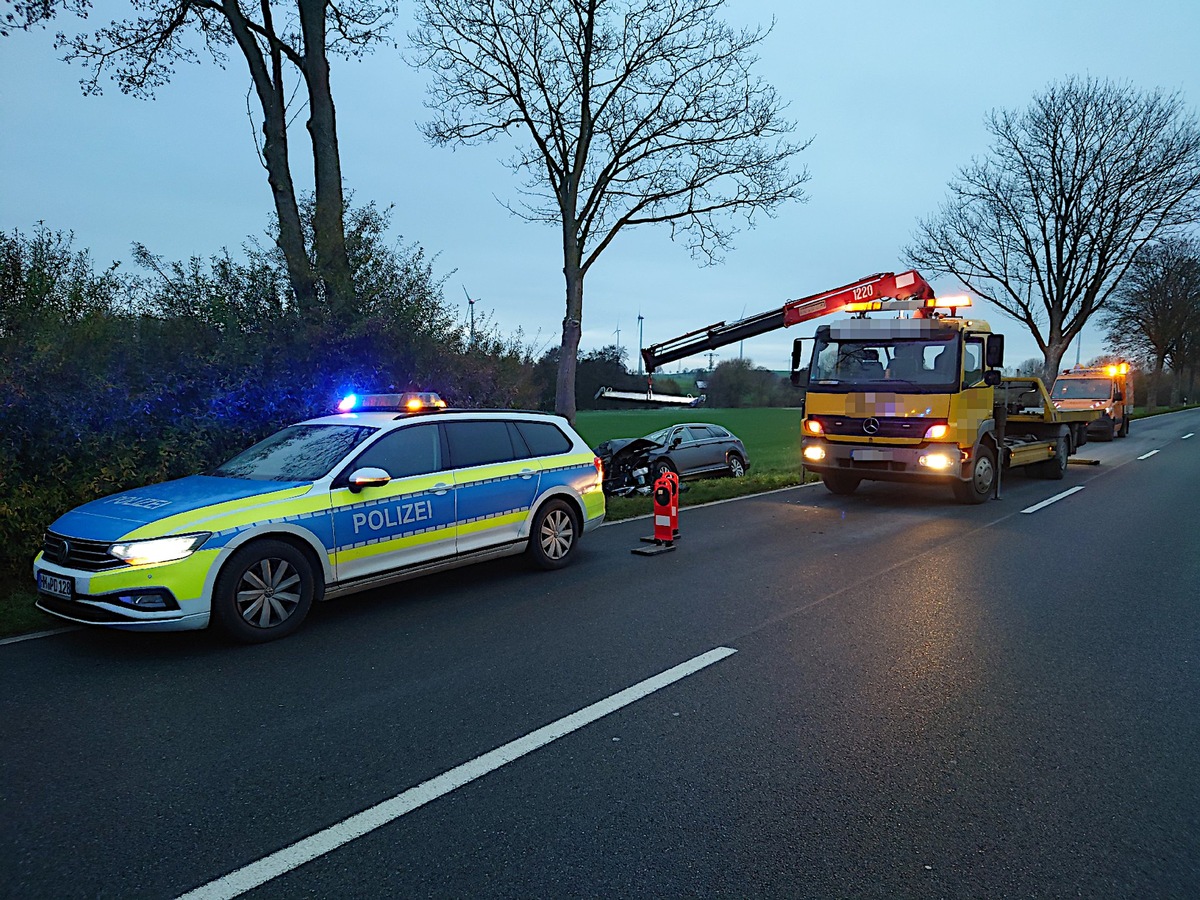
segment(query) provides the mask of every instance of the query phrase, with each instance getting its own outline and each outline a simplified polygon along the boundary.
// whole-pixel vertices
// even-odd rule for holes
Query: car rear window
[[[546,456],[565,453],[571,449],[572,441],[553,423],[545,422],[519,421],[514,423],[518,431],[534,456]]]
[[[514,460],[519,457],[514,449],[507,422],[503,420],[447,422],[442,424],[446,431],[451,466],[461,468]],[[521,458],[525,455],[522,447]]]

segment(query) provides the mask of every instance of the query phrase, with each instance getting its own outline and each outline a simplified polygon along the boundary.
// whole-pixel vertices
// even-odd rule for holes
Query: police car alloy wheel
[[[311,563],[300,550],[282,541],[259,541],[236,551],[222,570],[214,592],[212,615],[219,627],[236,640],[248,643],[264,642],[286,636],[300,627],[313,602],[316,580]]]
[[[566,565],[574,553],[578,540],[580,529],[577,516],[564,501],[552,500],[541,507],[535,516],[530,536],[529,553],[535,563],[543,569],[557,569]]]

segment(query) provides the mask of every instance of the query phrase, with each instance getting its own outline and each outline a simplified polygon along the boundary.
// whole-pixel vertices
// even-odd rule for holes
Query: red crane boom
[[[714,349],[766,332],[837,312],[852,303],[883,299],[931,299],[935,296],[932,288],[918,272],[911,270],[901,273],[878,273],[838,288],[786,302],[781,308],[749,317],[730,323],[720,322],[651,346],[641,352],[648,373],[653,373],[657,367],[695,354]]]

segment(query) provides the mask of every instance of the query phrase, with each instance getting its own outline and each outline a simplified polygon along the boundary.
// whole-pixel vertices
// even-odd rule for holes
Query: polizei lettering
[[[151,510],[158,509],[170,505],[170,501],[160,499],[130,495],[120,495],[120,496],[109,498],[107,502],[118,505],[128,506]]]
[[[431,500],[421,500],[353,514],[352,521],[354,532],[357,536],[364,528],[375,532],[396,530],[399,526],[413,524],[432,519],[433,512]]]

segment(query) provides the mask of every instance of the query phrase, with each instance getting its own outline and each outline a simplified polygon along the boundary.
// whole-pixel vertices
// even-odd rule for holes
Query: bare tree
[[[85,19],[91,7],[91,0],[3,0],[3,5],[9,9],[0,16],[0,36],[7,36],[13,31],[28,31],[39,25],[44,27],[46,23],[54,19],[60,9],[74,13]]]
[[[920,222],[908,255],[917,266],[953,276],[1029,328],[1044,355],[1047,372],[1057,372],[1062,355],[1087,321],[1110,300],[1139,251],[1148,243],[1196,220],[1200,210],[1200,129],[1178,94],[1142,93],[1125,84],[1074,78],[1050,87],[1021,112],[994,111],[986,121],[995,142],[988,156],[963,167],[950,185],[950,195],[937,215]]]
[[[123,92],[148,99],[169,80],[177,64],[199,61],[198,46],[222,67],[232,47],[245,59],[263,116],[261,157],[273,195],[279,226],[277,242],[285,258],[292,287],[301,306],[312,307],[323,297],[336,309],[348,305],[354,294],[345,236],[343,188],[329,65],[330,54],[356,58],[382,39],[396,12],[397,0],[294,0],[273,6],[270,0],[251,5],[235,0],[132,0],[138,18],[113,22],[95,33],[68,38],[60,32],[57,45],[68,50],[66,61],[79,60],[92,71],[81,83],[86,94],[101,93],[100,79],[109,68]],[[305,90],[315,181],[315,210],[309,254],[288,155],[289,77]]]
[[[717,18],[723,0],[418,0],[413,42],[417,65],[428,67],[432,78],[427,106],[434,112],[424,131],[434,145],[457,145],[488,141],[515,130],[524,135],[509,166],[526,177],[521,205],[507,207],[525,220],[553,224],[562,230],[566,304],[556,391],[556,411],[575,418],[575,372],[581,328],[585,274],[623,228],[663,222],[700,258],[716,262],[736,231],[727,214],[742,212],[751,225],[756,211],[770,213],[785,200],[802,199],[807,173],[791,174],[787,164],[805,145],[785,140],[793,128],[775,91],[752,74],[756,49],[767,30],[735,30]]]
[[[1200,325],[1200,240],[1177,238],[1148,247],[1140,254],[1099,319],[1106,328],[1109,345],[1114,349],[1151,364],[1153,389],[1146,398],[1151,409],[1158,405],[1164,367],[1167,363],[1178,374],[1190,363]]]

